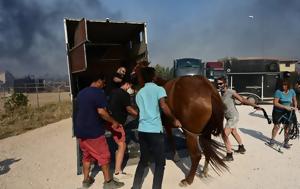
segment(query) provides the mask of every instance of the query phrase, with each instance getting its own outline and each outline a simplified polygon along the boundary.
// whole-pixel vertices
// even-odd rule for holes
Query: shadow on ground
[[[180,160],[174,161],[174,154],[172,150],[172,146],[166,136],[165,141],[165,151],[167,160],[173,160],[176,166],[183,172],[185,176],[189,173],[191,165],[191,161],[187,150],[185,136],[177,129],[173,129],[173,137],[178,155]],[[126,129],[126,141],[128,149],[125,155],[123,163],[123,168],[129,165],[134,165],[138,164],[140,154],[138,140],[137,127],[136,123],[125,127]],[[107,142],[109,146],[111,154],[111,170],[114,170],[115,154],[116,149],[117,151],[117,146],[112,137],[108,135]],[[224,157],[225,151],[226,153],[225,147],[223,143],[215,140],[219,144],[220,148],[217,152],[220,157]],[[91,176],[94,177],[102,170],[96,164],[92,170]],[[145,178],[149,172],[154,170],[154,165],[152,160],[148,169],[143,173]],[[199,164],[196,172],[196,176],[202,177],[202,173],[203,165]],[[204,159],[204,156],[201,157]],[[126,168],[125,171],[126,173]],[[130,173],[133,174],[135,173]]]
[[[262,119],[266,119],[262,113],[263,112],[259,113],[256,113],[256,111],[252,111],[254,112],[250,112],[248,115],[255,117],[262,118]],[[272,116],[271,115],[267,115],[270,120],[272,120]]]
[[[4,160],[0,162],[0,175],[1,175],[5,174],[9,172],[11,168],[10,167],[12,164],[17,162],[21,160],[22,159],[18,159],[11,158]]]
[[[240,131],[252,137],[262,141],[264,142],[268,142],[270,139],[269,137],[265,136],[262,132],[250,129],[240,128]],[[271,131],[270,129],[270,133],[271,135]]]

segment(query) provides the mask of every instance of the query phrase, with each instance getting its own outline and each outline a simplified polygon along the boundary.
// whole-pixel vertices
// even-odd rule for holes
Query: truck
[[[273,58],[240,58],[238,59],[233,59],[225,61],[224,69],[228,79],[229,88],[236,90],[239,94],[247,98],[250,102],[256,103],[273,99],[274,92],[279,86],[279,82],[284,79],[291,78],[290,75],[294,75],[295,71],[295,61],[285,61]]]
[[[214,62],[210,61],[205,63],[206,77],[212,82],[213,82],[217,79],[221,77],[225,76],[224,66],[224,62],[220,61],[216,61]]]
[[[205,66],[204,61],[203,63],[201,59],[191,58],[182,58],[178,59],[175,59],[174,61],[173,68],[174,71],[173,75],[174,77],[178,77],[188,75],[201,75],[205,76]]]
[[[74,127],[74,121],[76,118],[76,98],[79,91],[89,85],[88,80],[96,74],[102,74],[106,76],[106,78],[111,78],[118,67],[123,66],[128,70],[129,74],[138,61],[148,61],[147,38],[147,28],[145,22],[138,23],[130,22],[120,22],[112,21],[108,19],[104,20],[88,20],[84,18],[80,19],[74,19],[64,18],[65,41],[67,56],[67,63],[68,67],[71,96],[73,107],[72,123]],[[82,174],[81,152],[77,141],[77,174]]]

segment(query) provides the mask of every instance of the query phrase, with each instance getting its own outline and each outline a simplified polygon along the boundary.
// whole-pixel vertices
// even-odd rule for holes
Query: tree
[[[162,78],[168,80],[173,78],[173,68],[170,69],[169,67],[164,67],[158,64],[155,67],[157,75]]]

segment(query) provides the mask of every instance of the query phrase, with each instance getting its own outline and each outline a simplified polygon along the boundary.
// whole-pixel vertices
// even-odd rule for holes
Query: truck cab
[[[221,77],[225,76],[224,66],[224,62],[219,61],[215,62],[206,62],[206,77],[207,77],[209,81],[214,82],[216,78],[217,79]]]
[[[189,58],[182,58],[178,59],[175,59],[174,62],[174,77],[178,77],[188,75],[200,75],[205,76],[205,69],[204,64],[201,59]]]

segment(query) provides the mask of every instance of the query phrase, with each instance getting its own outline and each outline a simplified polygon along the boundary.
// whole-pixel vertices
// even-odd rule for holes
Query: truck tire
[[[258,102],[258,98],[255,96],[251,95],[247,97],[248,101],[250,101],[252,103],[257,104]]]

